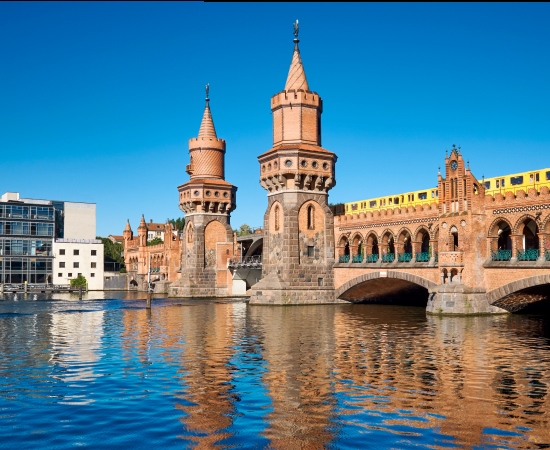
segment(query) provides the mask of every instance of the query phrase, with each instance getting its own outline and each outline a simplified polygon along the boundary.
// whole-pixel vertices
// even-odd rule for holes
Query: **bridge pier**
[[[433,288],[429,289],[429,295],[426,310],[427,314],[440,315],[471,315],[494,314],[507,314],[508,311],[491,305],[487,297],[485,289],[471,288],[465,285],[457,283],[450,283],[437,286]]]

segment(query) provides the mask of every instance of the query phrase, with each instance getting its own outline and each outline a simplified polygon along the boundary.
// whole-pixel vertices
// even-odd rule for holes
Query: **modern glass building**
[[[32,284],[39,283],[52,283],[53,256],[52,249],[55,232],[55,209],[51,202],[38,200],[20,199],[18,193],[7,193],[2,196],[0,203],[0,283],[14,284],[27,282]]]

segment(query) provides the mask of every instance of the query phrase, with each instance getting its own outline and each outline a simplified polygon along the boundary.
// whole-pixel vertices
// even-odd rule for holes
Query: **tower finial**
[[[205,99],[207,103],[208,101],[209,103],[210,98],[209,100],[209,83],[207,83],[205,87],[206,97]]]
[[[293,42],[296,44],[300,43],[299,42],[298,36],[299,32],[299,25],[298,18],[293,25],[294,29],[294,37],[295,35]]]

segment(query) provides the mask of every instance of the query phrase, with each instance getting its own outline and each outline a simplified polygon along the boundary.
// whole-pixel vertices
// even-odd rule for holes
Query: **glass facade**
[[[53,205],[36,205],[19,202],[0,202],[0,283],[13,284],[20,284],[26,282],[33,284],[38,283],[51,283],[52,277],[52,266],[53,260],[52,247],[55,230],[56,211]]]

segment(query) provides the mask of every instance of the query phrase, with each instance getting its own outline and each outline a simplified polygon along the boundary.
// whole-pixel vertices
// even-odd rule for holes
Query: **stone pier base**
[[[439,286],[429,290],[429,296],[426,311],[428,314],[441,315],[471,315],[494,314],[508,314],[506,310],[490,305],[486,295],[485,290],[472,288],[461,284],[452,283]]]
[[[249,304],[280,305],[324,304],[349,303],[346,301],[337,299],[335,295],[335,289],[328,287],[319,287],[314,289],[310,287],[294,287],[285,282],[280,281],[276,274],[270,274],[261,280],[247,291],[250,298]]]

